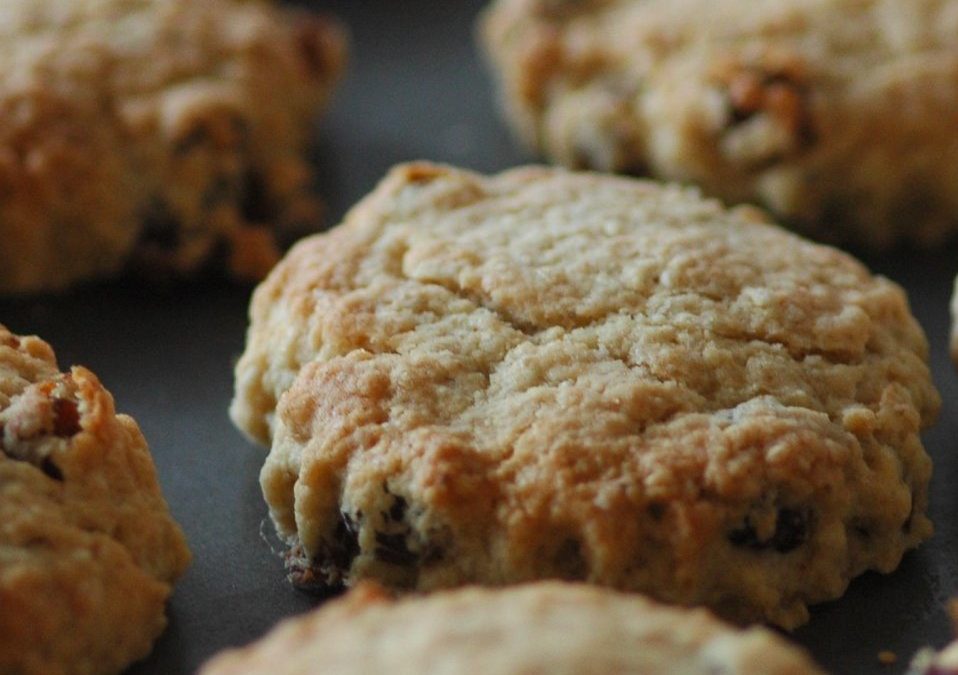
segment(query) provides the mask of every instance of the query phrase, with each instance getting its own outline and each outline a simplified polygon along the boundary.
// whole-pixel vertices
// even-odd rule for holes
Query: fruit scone
[[[183,573],[191,556],[162,496],[148,447],[134,420],[115,413],[113,400],[91,372],[81,367],[59,373],[51,346],[36,337],[17,337],[0,325],[0,672],[21,675],[88,675],[118,673],[130,663],[146,655],[166,624],[164,609],[173,582]]]
[[[307,675],[313,673],[341,675],[382,672],[415,675],[426,673],[485,673],[489,675],[527,675],[531,673],[647,675],[813,675],[822,673],[805,653],[768,629],[755,627],[746,630],[734,629],[704,611],[662,606],[641,597],[588,586],[553,582],[540,582],[510,589],[469,588],[396,601],[374,585],[364,585],[312,613],[284,622],[256,644],[218,655],[201,670],[201,675]]]
[[[260,478],[296,583],[328,588],[372,577],[394,587],[426,590],[472,582],[500,584],[550,577],[585,580],[684,604],[704,604],[735,620],[765,619],[790,629],[808,619],[807,604],[841,596],[851,578],[870,568],[886,572],[933,531],[925,510],[931,465],[918,433],[935,419],[940,401],[929,376],[926,341],[901,288],[837,250],[808,242],[773,225],[752,207],[727,210],[689,188],[530,166],[487,177],[448,167],[414,164],[398,167],[332,231],[299,242],[254,294],[246,350],[237,366],[232,418],[249,436],[272,446]]]
[[[316,229],[321,207],[311,192],[312,171],[304,158],[310,128],[342,69],[345,53],[344,31],[334,21],[255,0],[4,0],[0,12],[0,293],[57,290],[80,280],[111,275],[126,267],[143,267],[156,274],[186,274],[212,262],[241,278],[261,278],[278,258],[278,242],[303,228]]]
[[[481,37],[501,86],[501,97],[511,123],[523,140],[552,160],[573,167],[652,175],[696,184],[730,203],[757,202],[782,220],[816,236],[882,248],[900,240],[929,245],[958,230],[958,116],[958,0],[494,0],[481,22]]]

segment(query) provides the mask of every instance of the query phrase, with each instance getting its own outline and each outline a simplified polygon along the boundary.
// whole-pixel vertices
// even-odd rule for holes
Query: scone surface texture
[[[395,601],[376,587],[363,585],[315,612],[284,622],[256,644],[219,655],[203,668],[200,675],[306,675],[319,672],[338,675],[392,671],[398,675],[429,673],[454,674],[479,672],[494,675],[617,673],[623,675],[760,675],[814,675],[821,672],[803,651],[763,627],[737,631],[704,611],[661,606],[642,597],[588,586],[548,581],[502,590],[469,588]]]
[[[727,617],[796,626],[807,619],[807,604],[840,596],[850,579],[867,569],[892,571],[902,555],[932,533],[926,510],[930,463],[918,434],[936,415],[939,399],[928,374],[926,341],[900,288],[836,249],[812,244],[769,224],[751,207],[730,211],[686,188],[530,166],[490,177],[428,164],[400,165],[332,231],[300,242],[254,293],[246,352],[238,363],[232,417],[249,435],[272,446],[260,478],[277,530],[290,546],[289,565],[297,584],[335,586],[371,577],[398,588],[427,590],[473,582],[496,585],[542,578],[581,580],[651,594],[662,601],[709,605]]]
[[[159,488],[150,452],[134,420],[115,413],[113,399],[90,371],[77,367],[66,373],[59,372],[51,347],[37,337],[17,337],[0,325],[0,673],[19,675],[93,675],[117,673],[146,654],[166,624],[164,607],[174,581],[182,574],[191,558],[181,531],[172,519]]]
[[[304,157],[311,126],[343,68],[345,36],[336,22],[255,0],[3,0],[0,13],[0,294],[58,290],[80,281],[113,275],[129,267],[156,276],[186,275],[216,264],[238,277],[261,279],[279,257],[279,243],[296,229],[315,228],[320,218],[319,203],[311,192],[312,172]]]
[[[819,237],[882,248],[903,240],[928,245],[958,231],[958,133],[956,125],[958,102],[958,0],[494,0],[481,22],[482,41],[500,85],[502,102],[514,129],[527,144],[552,160],[571,167],[651,175],[695,184],[730,203],[759,203],[781,220]]]

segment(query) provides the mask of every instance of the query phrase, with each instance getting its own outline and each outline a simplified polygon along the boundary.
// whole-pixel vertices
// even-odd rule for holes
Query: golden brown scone
[[[883,248],[900,240],[929,245],[958,230],[958,77],[958,0],[495,0],[483,18],[482,38],[501,85],[501,96],[512,125],[527,144],[565,166],[652,175],[697,184],[730,203],[755,202],[771,210],[777,217],[813,235]]]
[[[387,672],[397,675],[420,675],[424,673],[483,673],[489,675],[527,675],[534,672],[567,675],[614,673],[620,675],[813,675],[821,672],[804,652],[765,628],[735,629],[717,620],[706,611],[664,607],[639,596],[582,585],[542,582],[504,590],[470,588],[396,601],[377,588],[365,585],[309,614],[284,622],[256,644],[218,655],[201,670],[201,675],[342,675]]]
[[[925,507],[931,464],[918,435],[936,416],[940,401],[929,376],[926,341],[901,289],[835,249],[812,244],[764,222],[753,208],[726,210],[692,190],[614,177],[526,167],[488,178],[447,167],[415,164],[398,167],[335,230],[299,243],[254,294],[246,352],[237,367],[232,417],[246,433],[272,446],[260,479],[278,531],[290,546],[289,565],[297,583],[337,586],[371,576],[395,587],[426,590],[472,582],[503,584],[547,577],[575,579],[649,593],[664,601],[711,606],[727,617],[796,626],[808,618],[806,605],[841,596],[849,580],[867,569],[893,571],[902,554],[932,533]]]
[[[312,172],[303,156],[312,124],[342,69],[345,51],[344,32],[334,21],[278,8],[256,0],[3,0],[0,19],[0,293],[56,290],[78,281],[110,275],[131,266],[159,274],[187,274],[215,259],[238,277],[260,279],[278,258],[278,240],[319,221],[319,203],[311,194]]]
[[[161,495],[148,447],[133,419],[115,413],[112,398],[91,372],[77,366],[68,373],[59,373],[51,347],[36,337],[17,337],[0,325],[0,657],[0,672],[21,675],[87,675],[117,673],[147,653],[165,625],[164,606],[174,583],[191,559],[182,534]]]

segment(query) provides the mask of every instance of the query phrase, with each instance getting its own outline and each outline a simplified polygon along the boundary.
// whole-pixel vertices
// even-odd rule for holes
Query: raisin
[[[400,496],[396,496],[393,503],[388,512],[389,519],[396,522],[403,522],[408,508],[407,500]]]
[[[180,237],[181,223],[166,202],[160,199],[153,199],[141,217],[142,227],[139,239],[139,244],[152,246],[169,251],[175,250],[180,244]]]
[[[391,564],[401,566],[410,566],[418,563],[418,555],[409,550],[406,541],[406,533],[391,534],[378,532],[375,535],[377,545],[375,551],[375,555],[378,560]]]
[[[353,561],[360,552],[360,546],[358,540],[358,528],[356,522],[344,511],[340,516],[340,520],[333,534],[333,543],[327,546],[325,557],[338,568],[345,571],[349,569]]]
[[[245,219],[250,222],[257,223],[268,222],[272,220],[274,215],[274,210],[266,181],[258,171],[246,171],[241,190],[241,200],[240,209]]]
[[[76,402],[68,399],[54,398],[52,402],[53,408],[54,418],[53,422],[55,435],[64,438],[72,437],[81,431],[79,408]]]
[[[555,553],[554,562],[562,578],[568,580],[580,580],[586,578],[588,567],[582,552],[581,544],[579,540],[572,538],[566,538]]]
[[[652,502],[647,505],[647,510],[652,519],[659,522],[665,516],[666,508],[664,504],[657,502]]]
[[[59,467],[55,464],[50,456],[46,456],[41,462],[40,467],[44,474],[54,480],[63,482],[64,478],[63,474]]]
[[[723,68],[719,77],[723,80],[729,108],[729,126],[734,128],[748,121],[762,112],[774,119],[786,129],[793,140],[792,150],[803,151],[813,145],[817,139],[810,102],[810,95],[804,66],[797,62],[784,62],[779,64],[766,64],[762,66],[733,66]]]
[[[302,591],[327,596],[344,590],[345,586],[340,574],[330,574],[319,563],[311,563],[306,557],[301,545],[297,545],[285,551],[284,560],[288,574],[287,578],[293,586]]]
[[[428,544],[422,554],[420,564],[424,567],[428,567],[442,561],[445,555],[444,551],[440,546],[433,544]]]
[[[775,530],[771,537],[765,540],[760,539],[755,529],[747,519],[743,526],[728,533],[727,538],[732,545],[759,551],[772,549],[779,553],[787,553],[797,548],[808,539],[808,515],[800,511],[782,507],[777,514]]]

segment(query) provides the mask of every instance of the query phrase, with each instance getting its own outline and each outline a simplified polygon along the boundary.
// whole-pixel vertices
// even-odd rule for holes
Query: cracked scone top
[[[958,0],[495,0],[482,21],[483,42],[496,71],[508,117],[522,139],[551,159],[572,167],[654,175],[696,184],[731,203],[757,202],[780,218],[815,235],[883,247],[902,239],[928,244],[958,230],[958,138],[954,112],[958,107]]]
[[[309,130],[344,65],[345,41],[341,28],[327,19],[285,10],[257,0],[3,0],[0,17],[0,293],[56,290],[81,280],[111,275],[130,265],[158,274],[187,274],[214,260],[239,277],[261,278],[277,259],[280,240],[319,221],[319,203],[311,193],[312,172],[304,158]]]
[[[596,673],[654,675],[814,675],[821,672],[804,652],[763,627],[736,631],[704,611],[661,606],[641,597],[583,585],[542,582],[504,590],[470,588],[395,601],[375,586],[363,586],[309,614],[284,622],[259,642],[245,648],[225,652],[206,665],[200,675],[302,675],[321,671],[328,675],[385,672],[407,675],[427,673],[484,673],[488,675],[527,675],[534,673],[577,675]]]
[[[173,582],[184,572],[190,557],[180,529],[172,519],[158,485],[152,460],[140,430],[130,417],[115,414],[113,400],[91,372],[78,367],[67,373],[59,373],[51,347],[36,337],[17,337],[0,325],[0,672],[22,675],[90,675],[116,673],[146,654],[166,624],[164,609]]]
[[[335,586],[371,576],[399,588],[431,589],[468,582],[500,584],[546,577],[575,579],[646,592],[668,602],[708,604],[726,616],[796,626],[807,619],[807,604],[838,597],[851,578],[867,569],[892,571],[903,553],[932,533],[925,511],[931,465],[918,436],[940,406],[926,363],[927,344],[900,288],[836,249],[812,244],[765,222],[754,208],[727,210],[690,190],[629,179],[527,167],[490,177],[428,164],[399,166],[331,232],[299,242],[254,294],[246,352],[237,365],[233,420],[252,437],[273,445],[260,478],[277,530],[290,546],[288,562],[297,583]]]

